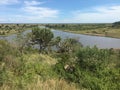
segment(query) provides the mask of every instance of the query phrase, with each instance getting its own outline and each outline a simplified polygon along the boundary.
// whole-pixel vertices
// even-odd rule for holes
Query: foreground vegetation
[[[32,32],[25,36],[18,34],[17,41],[14,42],[14,44],[8,43],[8,42],[4,40],[0,40],[0,89],[3,90],[57,90],[120,90],[120,58],[120,50],[110,49],[99,49],[96,47],[91,48],[89,47],[82,47],[82,46],[76,39],[70,38],[63,40],[59,37],[54,38],[54,36],[52,32],[48,29],[43,28],[41,29],[37,27],[35,29],[34,27]],[[37,43],[38,47],[39,48],[33,48]]]
[[[46,27],[57,29],[62,30],[68,32],[76,33],[81,34],[92,35],[99,36],[112,37],[116,38],[120,38],[120,22],[116,22],[112,24],[47,24]]]

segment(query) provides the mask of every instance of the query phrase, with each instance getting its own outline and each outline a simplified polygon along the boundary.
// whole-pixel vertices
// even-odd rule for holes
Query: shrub
[[[108,68],[109,66],[109,60],[112,60],[111,55],[110,57],[111,53],[110,50],[103,49],[99,49],[96,47],[91,48],[89,47],[80,48],[76,54],[77,59],[71,62],[71,55],[67,55],[67,58],[65,54],[62,54],[59,61],[58,62],[55,66],[54,69],[59,76],[60,78],[64,78],[65,79],[69,82],[73,82],[77,84],[81,87],[85,88],[89,90],[119,90],[119,80],[120,82],[119,73],[119,69],[117,68]],[[67,68],[64,67],[68,66],[67,67]]]
[[[97,47],[92,48],[86,47],[87,48],[82,48],[78,51],[77,56],[78,58],[77,63],[80,67],[81,68],[85,69],[86,70],[94,71],[102,69],[104,69],[108,63],[108,62],[110,55],[108,50],[101,49],[95,48]]]

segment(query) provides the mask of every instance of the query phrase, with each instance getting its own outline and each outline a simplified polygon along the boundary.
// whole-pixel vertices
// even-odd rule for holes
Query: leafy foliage
[[[60,78],[63,78],[70,82],[74,82],[78,84],[81,87],[88,88],[86,89],[93,90],[119,90],[119,84],[120,80],[119,75],[119,68],[112,67],[111,69],[110,64],[111,66],[110,60],[112,60],[111,54],[110,54],[109,50],[101,49],[96,48],[98,47],[91,48],[87,47],[85,48],[81,48],[79,49],[74,57],[76,57],[76,60],[72,61],[71,60],[71,55],[62,54],[62,56],[58,63],[55,66],[55,71],[59,74]],[[117,78],[112,78],[115,77]]]
[[[98,68],[98,70],[103,69],[105,68],[108,63],[108,62],[110,55],[108,50],[100,49],[100,50],[96,47],[92,48],[86,47],[87,48],[83,48],[79,50],[77,54],[78,60],[77,61],[80,67],[84,69],[87,69],[91,71],[96,71]]]
[[[37,43],[38,45],[39,43],[39,50],[40,52],[44,50],[48,45],[50,41],[51,41],[54,36],[52,32],[48,29],[47,28],[43,28],[35,27],[34,29],[33,27],[32,33],[33,37],[31,38],[33,38],[33,42]]]

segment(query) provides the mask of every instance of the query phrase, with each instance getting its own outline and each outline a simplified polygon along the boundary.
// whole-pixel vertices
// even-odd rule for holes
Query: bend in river
[[[58,36],[59,36],[64,39],[67,38],[75,38],[79,40],[79,42],[81,42],[83,46],[88,46],[92,47],[96,45],[98,48],[111,48],[120,49],[120,39],[114,38],[105,37],[95,36],[84,35],[80,34],[76,34],[62,31],[56,30],[52,30],[52,32],[53,32],[55,37]],[[14,34],[6,37],[4,36],[0,36],[0,39],[6,39],[10,41],[12,41],[14,38],[15,40],[16,34]],[[24,31],[23,34],[26,34],[32,31],[30,30],[26,30],[28,31]]]

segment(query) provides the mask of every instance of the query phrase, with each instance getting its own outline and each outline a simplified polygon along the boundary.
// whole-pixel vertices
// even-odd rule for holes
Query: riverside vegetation
[[[89,35],[102,36],[109,37],[120,38],[120,22],[114,22],[116,23],[108,24],[101,24],[103,23],[99,24],[46,24],[46,27],[57,29],[67,31],[65,32],[70,32],[74,33],[83,34]]]
[[[24,36],[19,33],[14,42],[14,44],[9,43],[9,42],[4,40],[0,40],[0,90],[120,90],[120,51],[118,48],[117,50],[113,49],[98,49],[96,46],[92,48],[88,47],[82,47],[82,46],[77,40],[72,38],[68,38],[63,40],[59,37],[54,37],[53,33],[48,29],[44,28],[35,27],[32,29],[32,33],[27,34],[29,35]],[[32,47],[37,44],[40,47],[37,49]]]
[[[23,32],[24,30],[31,29],[31,28],[39,25],[36,24],[0,24],[0,35],[5,35],[3,36],[7,35],[6,36],[11,34]]]

